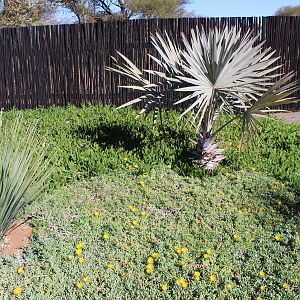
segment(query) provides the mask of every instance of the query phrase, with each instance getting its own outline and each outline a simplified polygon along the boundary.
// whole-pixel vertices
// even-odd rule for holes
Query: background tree
[[[153,1],[145,0],[50,0],[54,3],[61,5],[74,13],[80,23],[85,22],[91,22],[97,20],[106,20],[129,19],[133,17],[144,18],[160,17],[163,18],[184,16],[185,12],[185,5],[191,1],[187,0],[151,0]]]
[[[296,5],[298,6],[286,6],[279,9],[276,13],[277,16],[300,16],[300,5]]]
[[[50,0],[51,3],[55,5],[59,5],[71,11],[76,17],[79,23],[93,22],[94,20],[94,8],[93,10],[94,5],[93,0]]]
[[[161,0],[152,1],[142,0],[130,0],[126,2],[128,2],[128,6],[133,13],[141,17],[148,18],[159,17],[161,18],[178,17],[186,15],[185,6],[189,1],[175,0],[167,0],[169,1]]]
[[[1,5],[0,20],[0,27],[18,26],[22,26],[39,25],[44,24],[47,17],[51,10],[51,4],[46,0],[38,0],[34,1],[30,0],[0,0]]]

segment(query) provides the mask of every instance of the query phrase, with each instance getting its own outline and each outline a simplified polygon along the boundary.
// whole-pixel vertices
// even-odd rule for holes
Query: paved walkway
[[[295,123],[300,124],[300,111],[296,111],[298,112],[290,112],[276,113],[275,115],[276,117],[284,120],[288,122],[289,123]]]

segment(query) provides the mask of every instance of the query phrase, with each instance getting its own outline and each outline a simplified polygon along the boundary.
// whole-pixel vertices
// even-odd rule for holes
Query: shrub
[[[262,119],[261,124],[260,132],[256,139],[254,145],[248,149],[244,149],[240,154],[238,149],[239,145],[239,130],[233,126],[229,126],[224,132],[224,138],[222,144],[226,149],[226,155],[227,159],[223,165],[231,168],[232,169],[249,169],[254,167],[258,170],[271,175],[285,182],[288,182],[300,191],[300,126],[297,124],[287,124],[286,122],[272,119]]]
[[[111,172],[113,170],[130,170],[140,174],[149,172],[159,164],[166,164],[180,175],[200,177],[222,173],[227,169],[236,170],[255,167],[259,170],[274,176],[279,180],[287,181],[300,190],[300,166],[299,125],[293,125],[271,119],[261,120],[261,128],[258,138],[263,141],[258,146],[244,149],[239,154],[239,129],[231,123],[224,131],[224,137],[218,140],[225,149],[227,158],[218,169],[211,173],[205,172],[190,162],[187,149],[193,146],[189,139],[195,133],[181,123],[176,124],[179,113],[171,111],[169,115],[169,121],[161,128],[152,129],[152,114],[145,118],[134,119],[137,112],[131,109],[117,110],[113,107],[99,105],[101,106],[86,106],[82,108],[71,106],[66,108],[56,107],[45,109],[27,110],[22,117],[29,122],[37,120],[37,132],[48,141],[52,159],[55,164],[50,180],[50,188],[52,189],[78,179],[88,178]],[[17,116],[17,111],[5,112],[6,118],[13,119]],[[128,157],[128,161],[123,160]],[[133,167],[137,164],[138,168]]]

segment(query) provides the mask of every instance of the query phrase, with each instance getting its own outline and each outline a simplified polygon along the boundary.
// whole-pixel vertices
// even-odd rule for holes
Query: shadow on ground
[[[101,149],[118,148],[123,148],[124,150],[132,152],[141,159],[152,159],[146,156],[153,156],[153,161],[159,161],[167,163],[172,156],[172,163],[174,167],[178,166],[178,169],[185,175],[191,175],[189,171],[191,168],[192,164],[189,159],[190,136],[188,131],[178,129],[178,131],[166,126],[152,130],[151,128],[141,125],[121,124],[100,124],[96,127],[83,126],[75,128],[73,134],[78,138],[85,140],[89,142],[98,144]],[[160,148],[160,152],[156,150]]]

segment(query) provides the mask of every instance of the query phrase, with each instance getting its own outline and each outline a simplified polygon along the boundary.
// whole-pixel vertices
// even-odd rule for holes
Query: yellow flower
[[[96,217],[99,217],[100,216],[100,212],[98,211],[94,211],[93,215]]]
[[[240,170],[240,173],[245,173],[245,170]]]
[[[201,224],[201,220],[196,218],[195,221],[196,224],[199,225]]]
[[[167,166],[170,170],[172,167],[172,165],[170,164]]]
[[[182,288],[185,288],[183,289],[187,288],[188,284],[187,282],[184,282],[181,284]]]
[[[269,279],[274,279],[274,276],[273,275],[269,275]]]
[[[22,290],[20,287],[18,287],[14,288],[14,290],[12,292],[13,295],[15,296],[19,296],[21,294]]]
[[[138,225],[138,221],[137,220],[133,220],[132,223],[133,226],[137,226]]]
[[[175,250],[177,254],[181,254],[182,250],[178,245],[177,247],[176,245]]]
[[[128,158],[126,157],[124,157],[124,161],[128,161]]]
[[[77,256],[81,256],[83,253],[81,249],[77,249],[76,248],[75,253]]]
[[[67,258],[68,261],[72,261],[74,257],[72,255],[68,255]]]
[[[149,257],[147,260],[148,265],[149,264],[153,264],[154,262],[154,261],[153,257]]]
[[[144,181],[140,181],[139,183],[143,188],[145,186],[145,182]]]
[[[134,207],[133,206],[130,210],[132,211],[130,212],[136,213],[137,211],[138,210]]]
[[[233,284],[232,283],[228,283],[226,286],[226,289],[229,290],[233,289]]]
[[[108,240],[109,239],[109,235],[106,233],[104,234],[102,235],[104,236],[102,236],[104,240]]]
[[[260,271],[259,274],[260,277],[265,277],[265,272],[264,271]]]
[[[283,183],[281,183],[281,186],[284,187],[286,185]]]
[[[85,260],[83,259],[85,258],[80,257],[78,261],[80,264],[83,264]]]
[[[276,234],[275,236],[275,240],[278,241],[282,240],[281,239],[281,235],[280,234]]]
[[[205,252],[209,255],[210,255],[214,252],[210,249],[209,249]]]
[[[109,269],[113,269],[113,265],[112,264],[108,264],[107,267]]]
[[[146,269],[146,273],[149,274],[151,274],[153,271],[153,264],[148,264]]]
[[[79,289],[82,289],[84,285],[81,281],[79,281],[76,283],[76,287]]]
[[[263,298],[259,297],[257,297],[256,300],[263,300]]]
[[[243,210],[238,210],[238,214],[241,215],[245,214],[244,213]]]
[[[185,267],[185,261],[181,260],[183,261],[180,261],[179,265],[183,268]]]
[[[24,270],[22,266],[21,266],[17,268],[17,274],[23,274],[24,272]]]
[[[282,201],[280,200],[277,201],[278,206],[282,206]]]
[[[81,242],[74,247],[77,249],[81,249],[85,247],[85,244]]]
[[[256,168],[254,167],[251,168],[252,171],[256,171]]]
[[[148,263],[147,268],[147,269],[152,270],[153,270],[153,264],[152,263]]]
[[[195,273],[194,271],[194,278],[196,281],[200,281],[200,272],[196,271]]]
[[[153,252],[152,255],[151,255],[154,260],[157,260],[159,256],[160,255],[156,252]]]
[[[285,289],[289,289],[289,285],[286,283],[285,283],[281,286]]]
[[[239,239],[239,235],[238,234],[234,234],[233,236],[233,240],[236,241]]]
[[[134,168],[138,169],[136,168],[140,167],[136,164],[134,164]]]
[[[275,185],[279,185],[280,183],[281,182],[277,181],[276,180]]]
[[[263,293],[266,289],[266,286],[262,285],[260,288],[260,289]]]
[[[232,290],[233,288],[233,284],[231,283],[227,283],[226,286],[226,290]]]
[[[209,258],[209,254],[206,253],[203,255],[204,259],[208,259]]]
[[[181,284],[187,281],[183,278],[180,278],[179,281]]]
[[[82,280],[84,283],[88,283],[90,280],[91,279],[87,276],[84,276],[82,279]]]
[[[182,253],[187,253],[188,252],[188,248],[186,247],[182,247],[181,250]]]
[[[161,286],[161,290],[164,292],[166,292],[168,289],[169,288],[167,284],[162,284]]]
[[[142,217],[146,217],[147,214],[146,211],[141,211],[141,215]]]
[[[209,279],[211,283],[215,283],[217,279],[215,275],[211,275],[210,274]]]
[[[176,282],[176,283],[182,287],[183,288],[187,288],[188,284],[184,278],[179,278],[181,279],[177,279]]]

